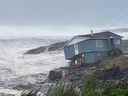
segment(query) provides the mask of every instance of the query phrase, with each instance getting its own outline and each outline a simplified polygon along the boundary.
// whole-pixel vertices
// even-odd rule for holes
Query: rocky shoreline
[[[29,76],[24,76],[16,79],[15,78],[13,82],[15,82],[19,81],[19,83],[10,85],[11,86],[10,88],[12,89],[21,91],[26,90],[30,90],[36,93],[37,92],[41,92],[42,94],[42,96],[47,96],[47,94],[51,89],[54,85],[55,87],[57,83],[63,81],[61,82],[65,82],[67,84],[71,84],[75,87],[81,88],[84,86],[85,80],[89,78],[90,75],[93,75],[97,77],[98,79],[99,85],[104,82],[104,84],[107,83],[113,84],[117,84],[121,83],[123,85],[124,83],[121,82],[125,82],[126,85],[127,84],[128,84],[128,65],[128,57],[126,56],[119,56],[121,57],[117,57],[110,59],[106,60],[98,64],[91,65],[86,66],[72,67],[63,67],[56,69],[50,71],[49,74],[41,74],[43,73],[36,74]],[[44,80],[44,77],[48,77],[46,78]],[[29,81],[29,80],[33,80],[34,81]],[[29,82],[25,81],[28,80]]]
[[[46,51],[52,51],[63,50],[64,46],[67,42],[68,41],[62,41],[60,42],[54,43],[47,46],[43,46],[33,49],[31,49],[27,51],[24,53],[25,55],[30,54],[34,54],[32,55],[37,54],[38,54],[42,53]]]
[[[115,57],[110,59],[110,58],[98,64],[91,65],[87,66],[73,67],[65,67],[57,69],[51,71],[51,75],[49,75],[49,79],[50,78],[52,82],[63,81],[68,83],[72,83],[74,86],[81,87],[84,85],[84,81],[91,75],[94,75],[99,78],[98,79],[102,81],[102,80],[105,81],[113,81],[113,80],[115,81],[126,80],[127,82],[128,78],[128,57],[126,56],[118,56],[120,57]]]

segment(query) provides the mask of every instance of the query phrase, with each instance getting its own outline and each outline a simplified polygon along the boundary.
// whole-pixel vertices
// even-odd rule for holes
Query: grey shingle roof
[[[111,37],[116,38],[123,38],[121,36],[116,34],[109,31],[104,31],[106,32],[93,33],[93,35],[89,34],[85,35],[78,35],[78,37],[84,37],[97,38],[105,38],[106,39]]]
[[[70,45],[83,41],[81,40],[95,39],[102,39],[115,38],[123,38],[121,36],[116,34],[109,31],[104,31],[106,32],[93,33],[93,36],[92,34],[80,35],[74,37],[70,40],[68,41],[66,45]]]

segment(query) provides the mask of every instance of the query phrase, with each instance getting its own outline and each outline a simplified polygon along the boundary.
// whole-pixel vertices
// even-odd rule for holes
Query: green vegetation
[[[128,96],[128,86],[125,81],[119,82],[117,84],[117,80],[115,83],[115,81],[111,82],[113,81],[100,81],[94,77],[89,77],[91,78],[87,78],[89,79],[85,81],[84,87],[80,89],[73,87],[74,86],[70,84],[62,83],[62,82],[53,87],[52,87],[47,96]],[[34,92],[30,91],[29,93],[21,95],[24,96],[37,96],[33,94],[32,93]]]
[[[96,87],[96,83],[95,80],[97,80],[93,77],[89,77],[87,81],[86,80],[83,88],[82,91],[82,96],[96,96],[96,89],[95,91]]]
[[[84,87],[80,89],[82,90],[79,91],[75,89],[77,88],[72,87],[72,84],[71,86],[67,86],[63,83],[58,84],[55,88],[54,86],[51,91],[48,95],[49,96],[128,96],[128,87],[125,83],[124,85],[125,82],[119,83],[118,84],[114,83],[114,80],[113,82],[109,81],[97,81],[99,80],[94,77],[90,77],[89,79],[85,81]]]
[[[128,96],[128,87],[125,81],[120,82],[119,80],[118,84],[116,81],[111,82],[113,81],[99,81],[95,78],[93,77],[89,79],[85,82],[85,85],[83,89],[85,90],[82,90],[82,94],[83,92],[82,96]]]
[[[77,85],[76,84],[72,84],[62,83],[64,82],[59,83],[52,87],[51,88],[48,93],[47,96],[128,96],[128,77],[128,71],[122,76],[122,72],[128,70],[128,61],[128,57],[121,56],[116,58],[105,60],[107,61],[102,62],[102,65],[101,63],[100,68],[104,70],[100,70],[93,69],[93,71],[90,76],[87,75],[85,79],[85,82],[79,77],[81,80],[82,81],[80,85],[84,85],[79,88],[73,87]],[[35,96],[30,94],[34,92],[30,92],[29,95],[22,95],[23,96]],[[75,83],[77,82],[79,86],[79,81],[78,79]],[[75,76],[77,77],[76,74]]]
[[[66,84],[61,82],[61,83],[58,84],[54,87],[52,89],[48,94],[48,96],[81,96],[81,95],[80,91],[79,91],[71,85],[66,85]]]

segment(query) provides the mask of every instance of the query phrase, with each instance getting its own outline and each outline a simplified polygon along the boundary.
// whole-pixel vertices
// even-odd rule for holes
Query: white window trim
[[[79,53],[78,48],[78,44],[74,44],[75,54],[76,55],[80,54]]]

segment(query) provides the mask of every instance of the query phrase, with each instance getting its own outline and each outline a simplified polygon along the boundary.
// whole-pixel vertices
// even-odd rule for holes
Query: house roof
[[[97,38],[102,38],[106,39],[111,37],[116,38],[121,38],[121,36],[116,34],[109,31],[104,31],[106,32],[93,33],[93,36],[92,34],[82,35],[78,35],[78,37],[84,37]]]
[[[78,43],[85,40],[92,39],[102,39],[115,38],[123,38],[121,36],[116,34],[109,31],[104,31],[106,32],[93,33],[93,34],[79,35],[74,37],[70,40],[69,41],[67,44],[68,45],[70,45]]]

